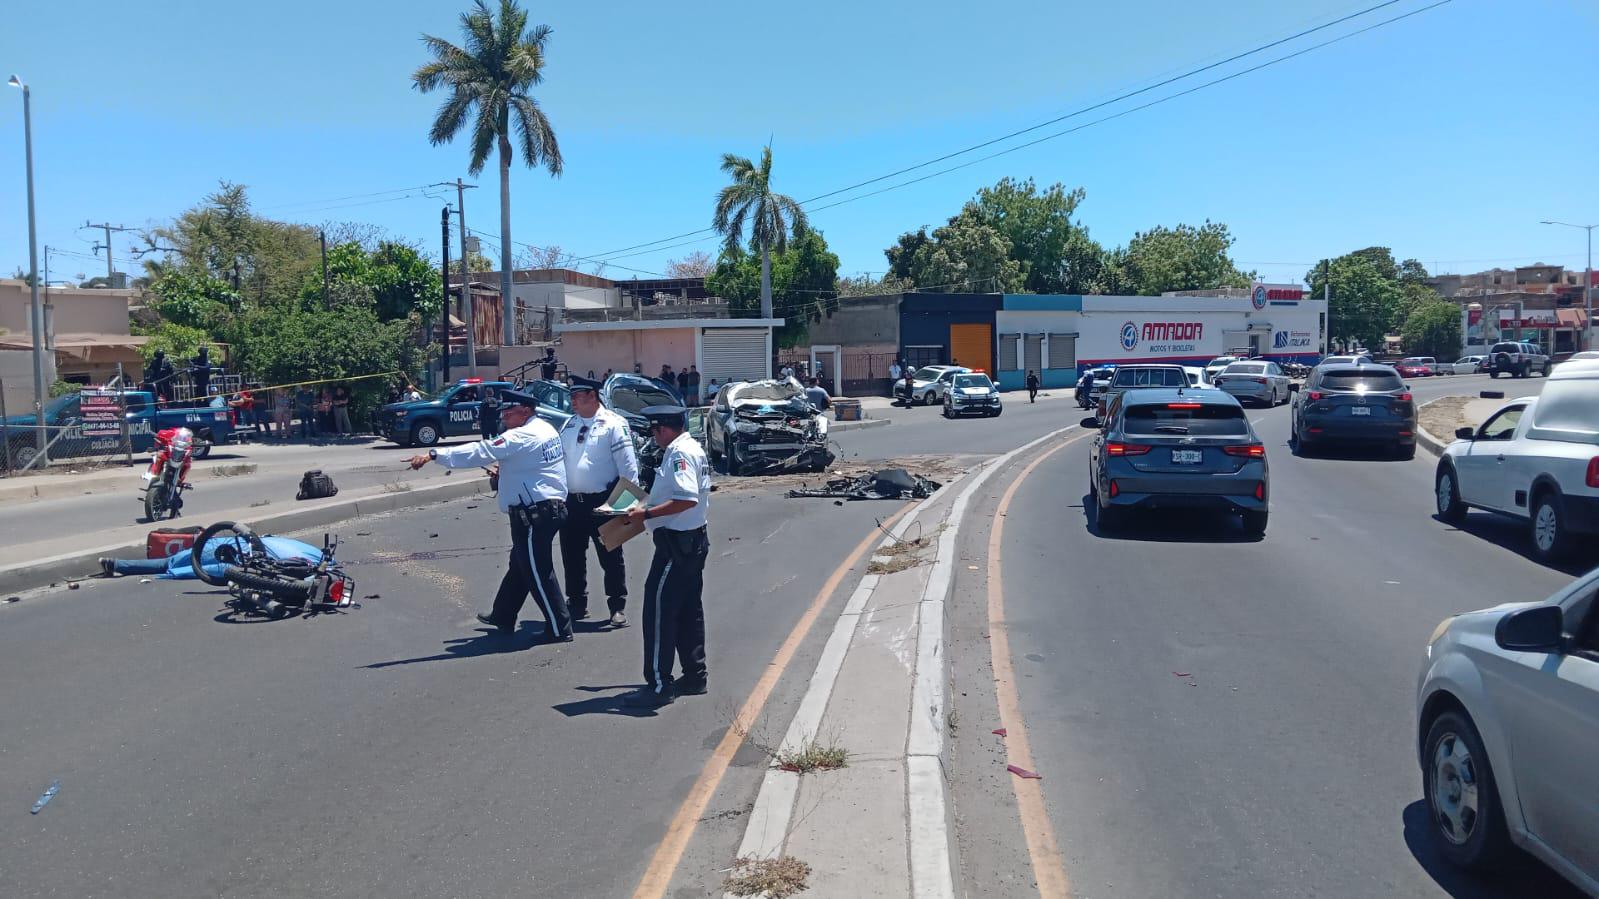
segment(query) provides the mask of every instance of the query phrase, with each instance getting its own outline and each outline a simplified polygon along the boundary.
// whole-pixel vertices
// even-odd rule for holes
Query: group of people
[[[625,418],[604,407],[592,383],[574,382],[570,387],[574,415],[558,430],[536,416],[537,398],[511,388],[497,391],[499,435],[457,447],[432,449],[409,459],[413,470],[433,463],[452,469],[484,467],[498,492],[499,510],[508,516],[511,541],[509,565],[490,610],[476,619],[502,634],[514,633],[521,609],[531,594],[545,621],[545,642],[572,642],[574,622],[589,617],[588,549],[593,546],[601,566],[610,626],[626,627],[627,585],[623,547],[606,548],[599,528],[613,517],[602,509],[621,478],[639,483],[639,467]],[[700,444],[686,430],[686,409],[680,406],[644,407],[653,441],[665,451],[646,501],[621,516],[631,526],[641,525],[651,533],[653,549],[642,612],[645,686],[623,698],[628,707],[653,710],[681,696],[708,692],[701,577],[709,548],[707,532],[711,466]],[[565,585],[556,577],[554,547],[558,536]]]
[[[308,441],[327,436],[343,436],[355,433],[349,410],[353,395],[348,385],[336,384],[330,388],[311,385],[253,390],[247,387],[220,404],[214,394],[211,405],[226,405],[236,410],[238,424],[242,427],[253,426],[260,435],[286,441],[296,434]]]

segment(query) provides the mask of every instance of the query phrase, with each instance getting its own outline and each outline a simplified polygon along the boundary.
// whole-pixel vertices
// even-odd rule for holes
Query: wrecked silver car
[[[736,475],[778,472],[823,471],[835,458],[828,442],[828,422],[806,398],[803,388],[794,379],[774,380],[729,383],[718,392],[706,418],[705,429],[705,447],[713,461],[725,459],[727,473]]]

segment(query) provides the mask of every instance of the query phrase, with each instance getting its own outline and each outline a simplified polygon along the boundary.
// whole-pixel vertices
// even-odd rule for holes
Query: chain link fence
[[[75,468],[131,464],[134,440],[140,427],[148,429],[149,422],[129,421],[127,397],[123,391],[115,388],[85,388],[79,392],[50,398],[44,405],[43,426],[32,408],[17,411],[6,408],[3,385],[0,383],[0,444],[5,450],[0,456],[0,473],[9,476],[30,471],[44,471],[51,463],[69,463]]]

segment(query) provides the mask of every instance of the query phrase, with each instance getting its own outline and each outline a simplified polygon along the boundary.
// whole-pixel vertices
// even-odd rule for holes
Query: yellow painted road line
[[[832,573],[777,651],[716,747],[672,819],[635,892],[634,899],[660,899],[666,892],[697,825],[743,740],[743,734],[760,715],[773,689],[821,612],[844,579],[866,554],[884,538],[875,528]],[[921,504],[908,503],[880,524],[884,530],[890,529],[897,520]]]
[[[1030,462],[1009,485],[996,507],[988,544],[987,603],[991,659],[1001,723],[1007,732],[1003,739],[1009,764],[1031,771],[1036,770],[1021,709],[1005,616],[1003,589],[1002,543],[1008,509],[1019,487],[1038,466],[1065,447],[1084,438],[1080,436],[1062,443]],[[1070,885],[1050,819],[1047,814],[1041,781],[1011,774],[1010,778],[1039,894],[1047,899],[1070,896]]]

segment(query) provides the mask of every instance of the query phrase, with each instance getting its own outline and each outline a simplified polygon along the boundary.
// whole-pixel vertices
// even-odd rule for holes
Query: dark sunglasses
[[[588,433],[590,425],[581,426],[576,439],[576,442],[580,444],[585,442],[587,431]]]

